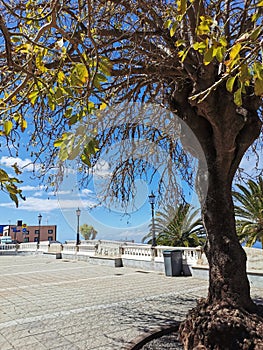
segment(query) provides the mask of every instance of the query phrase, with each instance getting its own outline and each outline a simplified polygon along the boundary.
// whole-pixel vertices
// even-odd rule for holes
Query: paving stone
[[[69,261],[29,256],[0,256],[0,276],[1,280],[0,291],[0,350],[120,350],[133,339],[144,333],[161,325],[165,325],[174,320],[182,320],[189,309],[194,306],[198,298],[206,296],[208,286],[206,281],[198,280],[191,277],[166,277],[163,273],[157,272],[143,273],[137,269],[129,268],[116,268],[108,266],[93,265],[82,261]],[[263,289],[252,288],[252,294],[261,301],[263,297]]]

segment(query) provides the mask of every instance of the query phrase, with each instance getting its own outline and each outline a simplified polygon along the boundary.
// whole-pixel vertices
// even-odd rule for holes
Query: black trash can
[[[164,257],[165,275],[167,276],[180,276],[182,273],[182,251],[180,250],[166,250],[162,252]]]

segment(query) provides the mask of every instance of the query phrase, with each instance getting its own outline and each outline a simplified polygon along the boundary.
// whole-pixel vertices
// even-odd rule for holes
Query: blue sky
[[[77,173],[74,170],[74,163],[72,163],[57,193],[47,190],[40,183],[40,181],[32,178],[32,167],[30,159],[26,157],[16,158],[7,156],[3,150],[0,156],[0,166],[4,168],[9,174],[12,174],[11,164],[17,163],[19,167],[23,169],[21,189],[26,197],[26,201],[20,201],[20,205],[17,209],[14,203],[10,200],[8,195],[0,191],[0,224],[15,224],[17,220],[21,220],[28,225],[38,225],[38,216],[40,212],[42,216],[42,224],[57,225],[57,239],[63,242],[66,240],[75,239],[77,222],[76,211],[77,207],[81,208],[80,225],[86,223],[95,227],[98,232],[97,239],[110,239],[133,240],[136,242],[141,242],[142,237],[149,232],[148,227],[151,221],[151,208],[148,200],[148,196],[154,188],[149,187],[147,183],[140,180],[136,181],[136,194],[134,206],[130,206],[126,211],[122,208],[121,203],[114,204],[106,203],[99,205],[99,199],[110,174],[110,169],[107,162],[102,162],[96,171],[96,175],[88,188],[83,189],[79,189]],[[250,156],[243,159],[241,166],[246,172],[253,173],[255,165],[255,158]],[[196,198],[193,193],[190,202],[196,205]],[[258,166],[262,168],[262,157]]]
[[[98,185],[101,190],[101,180],[106,179],[108,175],[108,169],[107,164],[103,164],[97,172],[97,178],[100,177],[100,181],[92,181],[89,188],[79,189],[77,181],[77,174],[71,169],[69,169],[57,193],[47,190],[40,184],[39,180],[32,178],[32,165],[30,165],[30,159],[9,157],[2,154],[0,161],[1,166],[10,174],[12,174],[11,164],[17,163],[20,168],[23,168],[23,173],[21,177],[24,183],[20,186],[27,201],[20,201],[18,209],[10,199],[8,195],[0,191],[0,224],[15,224],[17,220],[21,220],[28,225],[38,225],[38,216],[40,212],[42,216],[42,224],[57,225],[58,230],[57,239],[64,242],[66,240],[75,239],[77,222],[76,211],[77,207],[81,208],[80,225],[86,223],[94,226],[98,232],[98,238],[103,239],[109,239],[134,240],[139,243],[142,237],[148,232],[148,228],[151,218],[151,210],[148,200],[149,190],[145,183],[141,181],[137,181],[137,195],[135,201],[135,207],[130,207],[126,211],[118,204],[109,204],[99,205],[98,192]]]

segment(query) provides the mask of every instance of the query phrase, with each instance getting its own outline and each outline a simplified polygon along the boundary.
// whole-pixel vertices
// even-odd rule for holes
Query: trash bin
[[[182,272],[182,251],[180,250],[167,250],[163,251],[164,262],[165,270],[165,275],[168,276],[180,276]]]

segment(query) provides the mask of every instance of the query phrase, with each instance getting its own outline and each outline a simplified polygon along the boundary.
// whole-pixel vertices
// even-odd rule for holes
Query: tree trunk
[[[256,311],[256,306],[252,301],[250,295],[250,287],[246,272],[246,255],[240,244],[236,233],[235,224],[234,207],[231,192],[231,183],[222,180],[220,175],[214,170],[212,174],[210,171],[207,196],[202,210],[204,223],[208,234],[208,240],[205,248],[205,252],[209,263],[209,287],[208,302],[215,303],[223,300],[236,307],[241,307],[250,312]]]
[[[205,251],[209,264],[209,290],[207,299],[199,301],[197,307],[190,311],[186,320],[180,327],[180,337],[185,349],[190,350],[194,349],[235,350],[258,350],[263,349],[263,313],[261,308],[254,304],[250,296],[250,287],[246,272],[246,255],[238,240],[235,227],[234,207],[231,192],[231,186],[232,180],[228,180],[216,167],[208,166],[209,170],[207,194],[203,203],[202,210],[203,219],[208,235]]]

